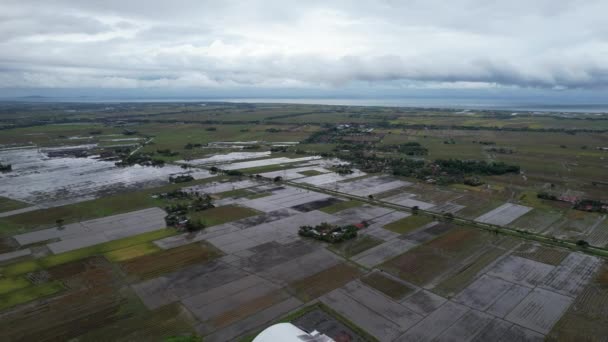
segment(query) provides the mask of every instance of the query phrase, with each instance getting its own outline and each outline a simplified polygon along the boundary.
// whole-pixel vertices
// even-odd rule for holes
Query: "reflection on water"
[[[48,152],[57,150],[57,148],[41,150],[34,148],[0,150],[0,162],[13,165],[13,172],[0,174],[0,196],[6,197],[44,206],[54,206],[77,202],[127,189],[156,186],[166,184],[170,175],[177,174],[183,174],[184,170],[180,166],[170,165],[161,168],[145,167],[137,165],[128,167],[116,167],[112,161],[103,161],[92,157],[80,158],[64,157],[50,158]],[[198,179],[212,176],[207,171],[194,169],[193,176]]]

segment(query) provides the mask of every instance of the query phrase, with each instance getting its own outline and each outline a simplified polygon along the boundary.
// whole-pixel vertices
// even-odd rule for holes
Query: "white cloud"
[[[0,81],[0,87],[98,87],[102,88],[181,87],[342,87],[356,83],[404,82],[420,88],[463,88],[508,86],[554,88],[605,88],[608,84],[608,31],[605,24],[608,3],[604,1],[560,0],[492,2],[479,0],[441,1],[437,0],[387,1],[195,1],[109,0],[104,2],[55,0],[42,2],[6,0],[0,4]]]

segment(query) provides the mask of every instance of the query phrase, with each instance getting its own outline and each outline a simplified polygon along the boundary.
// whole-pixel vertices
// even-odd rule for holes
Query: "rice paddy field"
[[[306,331],[318,330],[337,341],[602,341],[607,336],[608,278],[608,213],[576,210],[570,202],[579,198],[608,201],[608,116],[599,114],[478,112],[429,109],[310,105],[213,103],[69,104],[0,104],[0,164],[12,163],[13,170],[0,174],[0,341],[162,341],[194,335],[209,341],[251,341],[261,330],[277,322],[289,322]],[[519,166],[521,172],[494,176],[478,175],[481,185],[449,184],[392,175],[389,170],[366,170],[331,155],[345,142],[371,144],[379,149],[415,141],[428,151],[420,156],[396,155],[400,158],[500,161]],[[357,237],[334,243],[299,236],[299,227],[323,224],[357,226]],[[167,227],[164,219],[171,206],[183,204],[191,220],[201,221],[205,227],[189,230],[180,225]],[[145,155],[163,165],[118,165],[114,148],[138,156]],[[197,211],[181,192],[210,199],[214,207]],[[540,192],[554,195],[564,200],[539,199]],[[347,124],[351,132],[342,140],[336,139]]]

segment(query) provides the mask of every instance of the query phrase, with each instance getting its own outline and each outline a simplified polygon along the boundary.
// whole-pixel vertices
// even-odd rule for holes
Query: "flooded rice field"
[[[103,161],[94,157],[78,158],[68,157],[61,153],[66,148],[57,148],[41,150],[34,148],[0,150],[0,162],[12,165],[14,171],[0,175],[0,196],[22,201],[44,207],[50,207],[68,204],[95,198],[105,194],[114,193],[123,189],[149,187],[167,184],[170,175],[183,174],[184,170],[178,166],[169,165],[160,168],[135,165],[127,167],[117,167],[113,161]],[[197,179],[211,177],[208,171],[196,170],[190,174]],[[77,148],[86,148],[90,145],[82,145]],[[58,157],[49,157],[54,154]]]
[[[253,159],[258,158],[262,158],[267,157],[271,155],[271,151],[266,151],[262,152],[232,152],[225,154],[218,154],[205,158],[198,159],[186,161],[181,160],[176,163],[187,163],[193,165],[211,165],[218,164],[240,160]]]

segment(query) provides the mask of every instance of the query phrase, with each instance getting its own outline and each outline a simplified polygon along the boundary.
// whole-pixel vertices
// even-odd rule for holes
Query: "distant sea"
[[[374,99],[366,98],[240,98],[216,98],[180,97],[155,98],[151,97],[134,98],[117,98],[77,97],[73,98],[61,97],[21,97],[23,98],[0,99],[2,101],[36,102],[111,103],[175,102],[216,102],[261,103],[304,104],[367,106],[407,107],[452,109],[467,110],[497,110],[530,112],[579,113],[608,113],[608,103],[595,103],[573,102],[560,103],[553,99],[543,102],[543,100],[525,101],[514,99],[476,98],[453,98],[425,97],[385,98]]]

